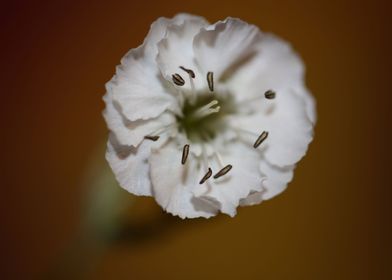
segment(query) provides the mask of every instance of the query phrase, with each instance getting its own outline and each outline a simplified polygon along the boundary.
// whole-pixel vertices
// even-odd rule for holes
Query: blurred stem
[[[86,279],[100,261],[106,249],[122,227],[124,213],[129,207],[132,200],[130,196],[124,195],[126,192],[119,187],[109,167],[104,158],[105,145],[100,145],[93,155],[86,171],[83,188],[87,192],[82,201],[83,205],[82,210],[80,228],[74,240],[55,264],[51,271],[43,278],[48,279]]]
[[[44,279],[88,279],[91,273],[95,271],[107,249],[114,243],[121,244],[128,246],[134,246],[161,236],[166,231],[176,225],[190,225],[203,222],[203,220],[195,220],[184,222],[176,217],[165,214],[161,211],[154,214],[152,219],[142,219],[141,222],[130,222],[128,213],[133,204],[133,196],[129,194],[118,185],[110,168],[104,158],[105,149],[105,145],[102,144],[94,153],[88,165],[82,187],[86,192],[82,201],[82,210],[79,230],[66,250],[55,263],[51,270],[44,277]]]

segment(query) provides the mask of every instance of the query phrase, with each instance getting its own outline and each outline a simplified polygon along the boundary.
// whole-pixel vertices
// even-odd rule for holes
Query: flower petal
[[[152,196],[152,191],[149,176],[149,166],[147,160],[150,154],[151,147],[154,142],[150,141],[145,141],[137,148],[129,146],[121,145],[116,138],[114,134],[111,134],[108,143],[106,155],[106,158],[110,165],[120,186],[132,194],[139,195]]]
[[[257,45],[257,52],[255,56],[235,72],[233,76],[227,81],[230,87],[235,94],[236,98],[240,101],[259,97],[263,97],[264,92],[271,89],[277,92],[277,94],[288,89],[293,89],[304,98],[307,108],[308,117],[314,124],[316,117],[313,98],[304,85],[304,77],[305,67],[300,57],[291,47],[289,43],[272,34],[264,33]]]
[[[103,113],[105,119],[109,129],[114,133],[118,142],[123,145],[136,146],[143,140],[145,136],[170,126],[170,125],[175,123],[175,119],[173,115],[168,113],[165,113],[158,117],[153,119],[148,120],[144,120],[130,121],[122,114],[122,110],[117,105],[117,103],[113,101],[111,93],[108,92],[104,97],[104,100],[106,104],[106,107]]]
[[[194,36],[200,32],[201,28],[207,26],[208,22],[202,18],[194,18],[185,20],[181,25],[170,25],[167,29],[166,37],[158,43],[158,49],[157,62],[164,78],[170,83],[176,87],[179,87],[172,82],[172,75],[177,73],[184,79],[185,83],[181,88],[183,90],[201,89],[207,86],[205,74],[200,73],[195,63],[192,45]],[[191,78],[184,70],[180,69],[181,66],[191,70],[195,73],[195,78]]]
[[[259,192],[253,192],[248,195],[249,196],[240,200],[240,206],[251,206],[259,204],[263,201],[263,196],[264,190],[263,190]]]
[[[156,66],[153,62],[149,62],[147,58],[139,55],[140,49],[135,49],[130,51],[122,61],[121,65],[117,67],[116,74],[107,85],[107,92],[111,92],[114,100],[121,106],[123,114],[128,120],[133,121],[141,119],[145,120],[159,116],[163,112],[167,109],[174,111],[178,110],[178,105],[173,95],[167,92],[163,85],[160,75]]]
[[[303,86],[304,70],[304,66],[300,58],[292,49],[288,43],[271,34],[264,33],[257,45],[256,44],[257,53],[251,60],[237,71],[228,82],[232,88],[239,96],[250,97],[258,96],[268,90],[271,89],[278,92],[292,87],[297,88]]]
[[[145,55],[155,61],[158,50],[157,44],[165,37],[168,27],[174,25],[180,25],[187,21],[193,21],[208,22],[204,18],[185,13],[180,13],[171,18],[167,18],[161,17],[151,24],[150,30],[143,43],[145,50]]]
[[[291,181],[293,177],[293,173],[295,166],[291,166],[281,167],[275,166],[269,163],[265,160],[260,162],[260,170],[265,177],[265,180],[263,180],[263,185],[265,189],[263,193],[263,200],[269,199],[279,194],[285,190],[287,186],[287,184]]]
[[[218,22],[207,28],[203,28],[199,34],[197,34],[194,40],[193,47],[197,62],[200,66],[203,72],[206,73],[210,71],[214,73],[214,77],[217,81],[228,69],[228,68],[253,53],[255,44],[260,38],[261,34],[258,28],[239,19],[233,18],[227,18],[226,20]]]
[[[317,120],[316,103],[315,99],[308,89],[305,86],[304,88],[301,92],[301,90],[298,90],[299,94],[303,95],[306,105],[306,109],[308,116],[308,117],[313,124],[314,126]]]
[[[188,218],[203,217],[207,218],[217,214],[219,206],[216,202],[210,199],[195,198],[192,191],[197,185],[197,181],[200,176],[200,170],[192,155],[190,153],[185,165],[181,165],[182,148],[178,147],[173,143],[169,143],[164,147],[152,153],[149,162],[151,167],[150,174],[153,186],[153,193],[156,200],[166,211],[174,215],[178,215],[182,218]]]
[[[132,121],[140,119],[147,119],[156,117],[168,108],[175,112],[179,112],[179,107],[174,97],[167,88],[167,81],[161,78],[161,74],[156,64],[155,58],[158,52],[157,43],[163,39],[169,26],[178,26],[175,24],[181,24],[185,21],[201,21],[202,18],[185,14],[179,14],[172,19],[160,18],[151,25],[150,31],[142,45],[135,49],[130,50],[121,60],[121,64],[116,69],[116,74],[108,84],[106,90],[113,92],[113,97],[121,106],[124,114],[128,120]]]
[[[293,174],[294,166],[281,167],[275,166],[269,163],[265,160],[260,161],[260,172],[264,175],[263,184],[263,190],[259,192],[255,192],[250,194],[247,198],[241,200],[240,203],[241,206],[253,205],[261,203],[263,200],[267,200],[279,194],[284,191],[288,183],[293,179]]]
[[[267,160],[273,164],[282,167],[292,165],[299,161],[305,154],[313,136],[313,124],[309,119],[306,110],[306,105],[302,98],[293,91],[283,91],[274,99],[274,107],[266,114],[261,113],[245,116],[239,116],[230,120],[233,126],[240,130],[246,130],[258,134],[264,131],[269,132],[267,139],[262,144],[264,150],[264,154]]]
[[[221,204],[221,212],[225,213],[231,216],[235,216],[237,206],[239,205],[240,199],[245,198],[252,192],[262,191],[262,176],[259,170],[260,155],[257,152],[240,142],[228,144],[225,148],[227,152],[221,154],[222,163],[224,166],[231,163],[232,167],[231,171],[220,178],[216,179],[211,178],[198,188],[194,188],[194,194],[198,197],[204,197],[216,200]],[[215,175],[222,167],[217,161],[210,160],[208,164],[210,165]]]

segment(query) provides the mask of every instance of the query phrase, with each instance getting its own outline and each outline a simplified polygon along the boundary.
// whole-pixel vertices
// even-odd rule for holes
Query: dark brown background
[[[391,279],[391,232],[392,196],[390,178],[390,166],[391,43],[391,8],[386,1],[313,1],[309,0],[275,1],[121,1],[15,1],[2,6],[0,18],[1,28],[1,148],[1,262],[2,279],[34,279],[46,274],[66,249],[77,231],[82,210],[83,178],[94,151],[102,153],[98,160],[103,166],[103,145],[107,132],[102,117],[104,85],[113,75],[115,66],[128,49],[139,46],[153,21],[160,16],[170,17],[181,11],[202,15],[212,22],[232,15],[255,24],[264,30],[273,32],[290,41],[303,57],[307,65],[307,83],[317,99],[318,119],[315,138],[305,159],[300,162],[293,181],[283,194],[258,206],[241,209],[234,219],[224,216],[208,220],[184,221],[164,215],[150,198],[135,198],[125,193],[136,205],[130,210],[132,218],[145,223],[163,218],[163,229],[133,242],[121,242],[111,245],[88,274],[90,279]]]

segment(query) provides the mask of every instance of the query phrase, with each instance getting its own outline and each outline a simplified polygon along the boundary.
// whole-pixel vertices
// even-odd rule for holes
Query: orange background
[[[234,219],[224,216],[208,220],[181,220],[162,213],[159,207],[150,198],[135,198],[123,191],[122,196],[129,200],[127,230],[100,253],[81,254],[79,264],[84,279],[391,279],[392,190],[387,176],[390,171],[390,157],[391,54],[391,8],[386,1],[294,1],[142,1],[19,1],[3,4],[0,18],[1,42],[1,143],[2,149],[0,210],[1,226],[1,279],[40,279],[48,274],[51,279],[78,279],[67,275],[70,271],[50,274],[77,234],[83,212],[84,178],[91,162],[107,169],[103,156],[107,131],[102,117],[104,85],[114,73],[114,68],[128,49],[138,46],[147,34],[150,24],[160,16],[170,17],[180,11],[202,15],[212,22],[230,16],[238,17],[289,40],[305,60],[307,67],[307,84],[317,99],[318,119],[315,137],[308,154],[299,164],[293,181],[283,194],[258,206],[242,208]],[[80,241],[82,249],[86,246],[89,241]]]

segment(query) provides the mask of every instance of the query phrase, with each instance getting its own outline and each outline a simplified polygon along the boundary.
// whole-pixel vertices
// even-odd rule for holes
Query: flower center
[[[215,138],[218,134],[223,132],[229,128],[224,118],[228,115],[238,113],[232,95],[227,91],[217,94],[214,90],[214,77],[213,72],[208,72],[206,76],[209,90],[209,92],[196,92],[194,86],[193,81],[195,74],[193,71],[182,66],[178,67],[189,75],[189,79],[191,86],[191,92],[190,96],[184,92],[179,91],[180,99],[179,103],[182,104],[182,114],[176,116],[177,122],[176,124],[180,132],[185,133],[190,142],[206,142]],[[257,138],[255,142],[252,147],[256,149],[265,141],[269,133],[264,130]],[[172,74],[172,80],[174,84],[180,87],[184,85],[185,81],[179,73]],[[188,143],[183,146],[181,162],[183,166],[186,162],[189,154],[190,144]],[[215,174],[212,178],[216,179],[226,174],[232,169],[232,165],[228,164]],[[208,170],[199,183],[202,184],[212,176],[212,170],[208,166]],[[274,99],[276,94],[273,90],[267,90],[264,94],[265,99]],[[144,138],[155,141],[159,140],[159,135],[148,135]],[[218,151],[215,154],[220,166],[223,166]],[[242,132],[253,134],[255,133],[238,128],[237,127],[237,133]],[[247,102],[252,102],[250,98]]]
[[[203,94],[198,95],[195,101],[186,99],[182,109],[182,116],[177,116],[177,120],[179,125],[179,130],[187,135],[188,139],[193,142],[205,142],[214,138],[226,128],[224,118],[226,115],[234,113],[234,108],[232,100],[228,94],[224,96],[218,95],[214,93],[208,92]]]

